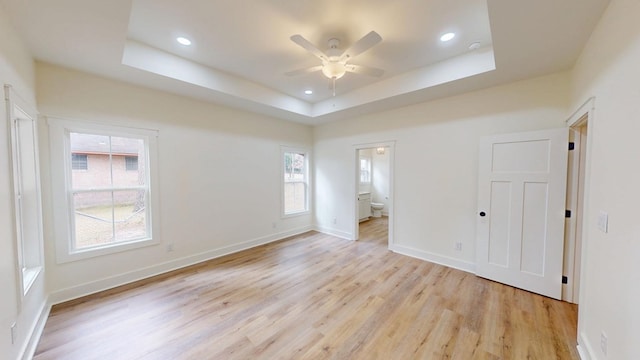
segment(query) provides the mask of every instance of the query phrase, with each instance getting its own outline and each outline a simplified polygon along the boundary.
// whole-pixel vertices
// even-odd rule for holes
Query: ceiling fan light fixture
[[[338,79],[342,77],[346,73],[346,69],[345,64],[337,62],[325,62],[322,68],[322,72],[327,78],[332,79]]]

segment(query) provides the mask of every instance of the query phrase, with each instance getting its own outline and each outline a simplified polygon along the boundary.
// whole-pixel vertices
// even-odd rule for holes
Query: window
[[[74,154],[76,153],[72,154],[72,169],[75,170],[88,170],[88,164],[87,155],[85,154]]]
[[[128,171],[137,171],[138,169],[138,157],[136,156],[125,156],[125,169]]]
[[[360,184],[371,184],[371,159],[366,157],[360,157]]]
[[[25,296],[41,272],[43,264],[41,198],[40,189],[36,111],[23,102],[9,86],[5,86],[5,97],[9,114],[10,128],[11,170],[13,177],[13,197],[14,207],[11,213],[15,225],[14,232],[16,243],[18,272],[22,287],[20,293]]]
[[[55,211],[56,241],[58,261],[63,262],[148,245],[159,241],[152,225],[157,201],[151,198],[151,187],[155,182],[156,131],[98,125],[62,120],[50,119],[50,136],[53,174],[52,183],[60,191],[54,191],[54,206],[67,211]],[[73,171],[82,165],[84,161],[86,171]],[[92,163],[90,167],[86,167],[87,159]]]
[[[283,203],[284,215],[289,215],[303,213],[307,212],[309,204],[308,197],[309,197],[308,174],[308,156],[306,151],[297,150],[293,149],[283,148],[283,170],[284,174],[283,191]]]

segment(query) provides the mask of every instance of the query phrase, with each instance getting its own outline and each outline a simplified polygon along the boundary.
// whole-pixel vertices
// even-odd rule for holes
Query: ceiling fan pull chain
[[[336,84],[336,77],[333,77],[332,79],[333,85],[332,83],[333,93],[334,98],[336,95],[336,90],[335,92],[336,87],[335,82]]]

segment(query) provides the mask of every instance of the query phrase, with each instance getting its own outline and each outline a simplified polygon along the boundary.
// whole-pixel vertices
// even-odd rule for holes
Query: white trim
[[[597,126],[595,115],[595,97],[590,97],[568,118],[567,123],[568,128],[580,125],[580,122],[586,120],[588,123],[586,156],[585,161],[583,200],[583,215],[586,215],[586,211],[590,205],[590,185],[591,163],[593,144],[593,135]],[[588,301],[585,297],[588,285],[586,281],[581,281],[579,285],[578,303],[581,304],[578,308],[578,332],[579,336],[578,343],[580,354],[586,354],[588,359],[592,357],[596,359],[592,348],[583,332],[585,325],[586,313]],[[580,268],[580,278],[585,280],[586,266],[589,243],[588,221],[583,221],[582,224],[581,254],[579,254],[581,259]],[[580,351],[581,348],[587,351]]]
[[[593,360],[597,359],[597,357],[585,334],[581,332],[579,335],[577,349],[581,360]]]
[[[51,306],[47,298],[41,305],[40,309],[38,312],[38,316],[33,324],[30,332],[27,337],[27,341],[22,351],[18,355],[18,359],[28,360],[33,358],[38,344],[42,335],[44,329],[51,310]]]
[[[94,281],[63,289],[54,292],[49,295],[51,304],[57,304],[74,299],[130,283],[183,268],[217,258],[277,241],[293,236],[308,232],[312,230],[312,226],[305,226],[275,234],[265,236],[239,243],[208,251],[161,263],[144,268]]]
[[[159,244],[161,238],[159,222],[160,218],[159,181],[158,139],[159,131],[155,129],[131,128],[126,126],[98,124],[80,120],[73,120],[51,117],[47,117],[47,123],[49,127],[50,157],[52,172],[51,180],[52,200],[56,207],[66,210],[54,212],[54,238],[56,253],[56,263],[64,263]],[[149,195],[149,222],[150,237],[133,241],[113,244],[91,248],[74,250],[71,243],[73,235],[73,217],[68,213],[72,203],[68,192],[72,188],[70,176],[71,172],[69,140],[69,132],[76,132],[128,137],[135,136],[145,141],[147,171]]]
[[[351,241],[354,241],[353,234],[339,230],[327,227],[320,226],[316,225],[315,227],[314,225],[314,230],[319,232],[325,234],[337,237],[343,239]]]
[[[42,195],[40,177],[40,170],[38,124],[38,113],[36,108],[26,101],[15,91],[11,85],[4,85],[8,137],[7,150],[10,160],[9,167],[10,183],[12,191],[11,196],[13,204],[10,210],[10,214],[12,221],[12,240],[15,244],[14,251],[17,284],[20,285],[17,301],[18,306],[17,311],[21,312],[24,299],[33,284],[43,270],[44,261],[43,236]],[[35,219],[36,227],[30,227],[31,231],[35,230],[36,234],[26,235],[24,231],[25,220],[23,216],[23,187],[25,179],[23,168],[26,158],[22,151],[20,131],[22,127],[17,124],[24,121],[30,122],[30,138],[32,142],[30,148],[33,153],[33,178],[29,177],[33,182],[35,193],[31,197],[35,203]]]
[[[475,275],[475,263],[470,262],[433,253],[398,244],[391,244],[390,250],[397,253],[444,266],[467,272]]]
[[[576,110],[572,114],[566,121],[567,126],[570,127],[577,125],[577,122],[582,119],[587,115],[590,119],[592,117],[592,113],[595,109],[595,97],[590,97]]]

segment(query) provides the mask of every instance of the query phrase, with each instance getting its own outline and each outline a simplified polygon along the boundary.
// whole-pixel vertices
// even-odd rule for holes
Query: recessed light
[[[176,41],[181,44],[186,46],[191,45],[191,41],[188,39],[184,37],[179,37],[175,39],[177,40]]]
[[[304,93],[306,95],[312,95],[313,93],[313,91],[311,90],[305,90]]]
[[[479,48],[480,48],[481,44],[480,42],[474,42],[472,43],[468,46],[469,51],[470,50],[475,50]]]
[[[443,34],[440,38],[441,41],[444,42],[452,40],[455,36],[455,33],[450,32],[448,33]]]

